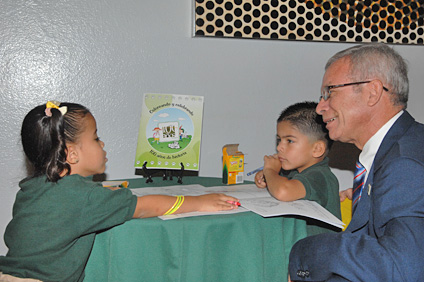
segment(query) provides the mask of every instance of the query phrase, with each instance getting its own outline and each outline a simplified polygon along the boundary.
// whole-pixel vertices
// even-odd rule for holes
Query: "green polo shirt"
[[[20,182],[20,190],[17,194],[13,209],[13,218],[8,225],[4,236],[5,242],[9,250],[6,256],[0,256],[0,272],[18,277],[39,279],[46,282],[51,281],[82,281],[84,276],[84,269],[93,245],[96,232],[121,224],[131,219],[135,210],[137,199],[128,189],[111,190],[103,187],[100,183],[93,182],[91,177],[84,178],[78,175],[71,175],[60,179],[57,183],[47,182],[45,176],[41,177],[26,179]]]
[[[292,171],[286,176],[290,179],[295,179],[300,181],[305,186],[306,194],[303,199],[317,202],[319,204],[325,208],[338,218],[341,219],[341,214],[339,192],[339,184],[337,178],[331,171],[328,165],[330,159],[326,158],[324,160],[307,168],[300,173],[296,171]],[[308,236],[330,231],[328,230],[329,226],[321,223],[321,222],[308,219],[304,219],[308,221]]]

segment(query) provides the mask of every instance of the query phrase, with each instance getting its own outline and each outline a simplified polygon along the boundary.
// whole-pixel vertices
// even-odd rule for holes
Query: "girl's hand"
[[[342,202],[347,198],[351,200],[352,200],[352,194],[353,192],[352,188],[348,188],[348,189],[339,192],[340,200],[340,202]]]
[[[266,188],[267,186],[265,178],[263,172],[263,170],[262,170],[258,172],[257,172],[255,176],[255,180],[254,178],[255,183],[258,188]]]
[[[195,197],[199,204],[198,211],[209,212],[215,211],[228,210],[237,209],[238,207],[237,203],[240,201],[236,198],[222,194],[205,194],[207,195],[203,195]]]

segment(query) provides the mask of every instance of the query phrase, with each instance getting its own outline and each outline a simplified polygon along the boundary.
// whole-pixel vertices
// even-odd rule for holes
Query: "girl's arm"
[[[283,176],[279,175],[281,168],[281,163],[279,159],[275,156],[265,156],[264,161],[264,165],[263,174],[266,180],[267,187],[270,194],[277,199],[281,201],[292,201],[300,199],[306,197],[306,191],[303,184],[298,180],[290,180]]]
[[[224,194],[205,194],[207,195],[195,196],[185,196],[184,201],[180,208],[174,212],[175,214],[196,211],[201,211],[208,212],[224,210],[231,210],[236,208],[239,206],[228,202],[238,202],[238,199]],[[178,197],[163,195],[145,195],[147,196],[138,197],[137,201],[137,205],[134,213],[133,218],[143,218],[160,216],[167,212],[172,207],[176,201]]]

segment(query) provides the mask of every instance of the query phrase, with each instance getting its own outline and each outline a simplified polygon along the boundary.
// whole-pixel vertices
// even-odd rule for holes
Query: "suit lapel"
[[[394,143],[396,143],[405,133],[414,122],[414,118],[407,112],[405,111],[394,124],[388,132],[382,142],[379,148],[375,157],[373,165],[375,168],[374,173],[380,169],[384,159],[392,147]]]
[[[380,169],[384,159],[391,148],[404,134],[414,122],[413,117],[409,113],[405,111],[398,119],[391,128],[386,135],[383,140],[378,150],[371,168],[361,196],[361,199],[358,203],[355,213],[347,229],[347,231],[353,232],[358,230],[365,226],[369,222],[371,210],[370,210],[372,190],[373,189],[374,177],[375,173]]]

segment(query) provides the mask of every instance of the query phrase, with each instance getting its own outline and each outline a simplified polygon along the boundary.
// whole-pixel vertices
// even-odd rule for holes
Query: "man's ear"
[[[67,145],[67,156],[66,160],[68,164],[73,165],[78,163],[79,161],[78,151],[76,145]]]
[[[314,158],[319,158],[323,156],[325,154],[326,150],[326,145],[324,141],[320,140],[318,140],[313,144],[313,148],[312,155]]]
[[[377,104],[380,100],[382,96],[384,91],[383,87],[383,83],[379,80],[377,79],[375,79],[368,83],[369,96],[368,97],[368,105],[372,107],[373,106]]]

